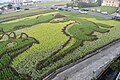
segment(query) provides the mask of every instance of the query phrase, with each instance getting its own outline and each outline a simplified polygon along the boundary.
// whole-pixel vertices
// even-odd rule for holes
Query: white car
[[[19,12],[21,10],[16,10],[16,12]]]
[[[103,13],[101,14],[108,15],[108,12],[100,12]]]
[[[87,14],[88,12],[87,11],[83,11],[79,10],[79,12],[83,14]]]
[[[72,8],[75,10],[79,10],[79,8],[77,7]]]
[[[120,72],[117,76],[118,77],[114,80],[120,80]]]
[[[97,10],[97,12],[101,12],[101,10]]]

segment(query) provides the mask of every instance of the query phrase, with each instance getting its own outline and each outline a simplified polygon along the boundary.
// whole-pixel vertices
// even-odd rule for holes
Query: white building
[[[12,3],[20,5],[26,5],[33,4],[33,1],[31,0],[12,0]]]
[[[16,4],[20,4],[24,1],[22,0],[11,0],[12,2],[12,3]]]
[[[21,4],[26,5],[31,5],[35,3],[31,0],[23,0],[23,3]]]
[[[120,0],[103,0],[102,6],[108,6],[119,7],[120,5]]]

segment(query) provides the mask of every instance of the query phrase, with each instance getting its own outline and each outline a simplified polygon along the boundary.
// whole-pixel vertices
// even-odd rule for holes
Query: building
[[[79,2],[84,2],[89,3],[89,0],[79,0]]]
[[[2,9],[7,10],[8,10],[8,4],[2,4],[4,5],[0,5],[0,12]]]
[[[120,0],[103,0],[102,5],[103,6],[111,6],[116,7],[120,7]]]
[[[95,0],[74,0],[72,1],[80,2],[91,3],[95,3],[97,1]]]
[[[33,0],[36,1],[49,2],[47,1],[51,2],[49,1],[54,2],[52,1],[57,2],[63,2],[72,1],[70,0]]]
[[[20,5],[26,5],[33,4],[33,1],[31,0],[11,0],[12,2],[12,3]]]
[[[23,5],[31,5],[35,3],[31,0],[24,0],[22,4]]]
[[[23,0],[11,0],[11,2],[15,4],[19,4],[23,3]]]

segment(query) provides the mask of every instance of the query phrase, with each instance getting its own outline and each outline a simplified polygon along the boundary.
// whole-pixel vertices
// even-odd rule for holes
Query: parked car
[[[57,7],[55,6],[51,6],[50,9],[57,9]]]
[[[118,20],[120,20],[120,16],[114,16],[113,19]]]
[[[16,10],[16,12],[19,12],[21,10]]]
[[[73,9],[71,8],[67,8],[67,11],[71,11]]]
[[[29,10],[29,8],[25,8],[24,10]]]
[[[97,10],[98,13],[102,12],[100,11],[102,10]]]
[[[77,7],[72,8],[75,10],[79,10],[79,8]]]
[[[52,9],[56,9],[53,7],[49,8]]]
[[[62,8],[58,8],[58,10],[65,10]]]
[[[108,15],[108,12],[100,12],[103,13],[101,14]]]
[[[116,79],[114,80],[120,80],[120,71],[119,74],[118,74]]]
[[[83,9],[80,11],[89,11],[89,9]]]
[[[88,12],[89,11],[85,11],[79,10],[79,12],[83,14],[87,14]]]

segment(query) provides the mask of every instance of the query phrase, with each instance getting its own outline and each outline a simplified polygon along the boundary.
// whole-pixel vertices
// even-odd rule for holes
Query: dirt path
[[[90,80],[94,77],[98,76],[105,68],[107,66],[112,62],[110,61],[112,61],[117,57],[118,57],[119,54],[120,56],[120,40],[117,41],[108,45],[101,49],[100,49],[93,53],[92,54],[96,53],[98,54],[91,56],[93,57],[88,58],[81,62],[77,64],[72,67],[71,67],[64,71],[56,75],[52,80]],[[47,80],[49,79],[44,79]]]

